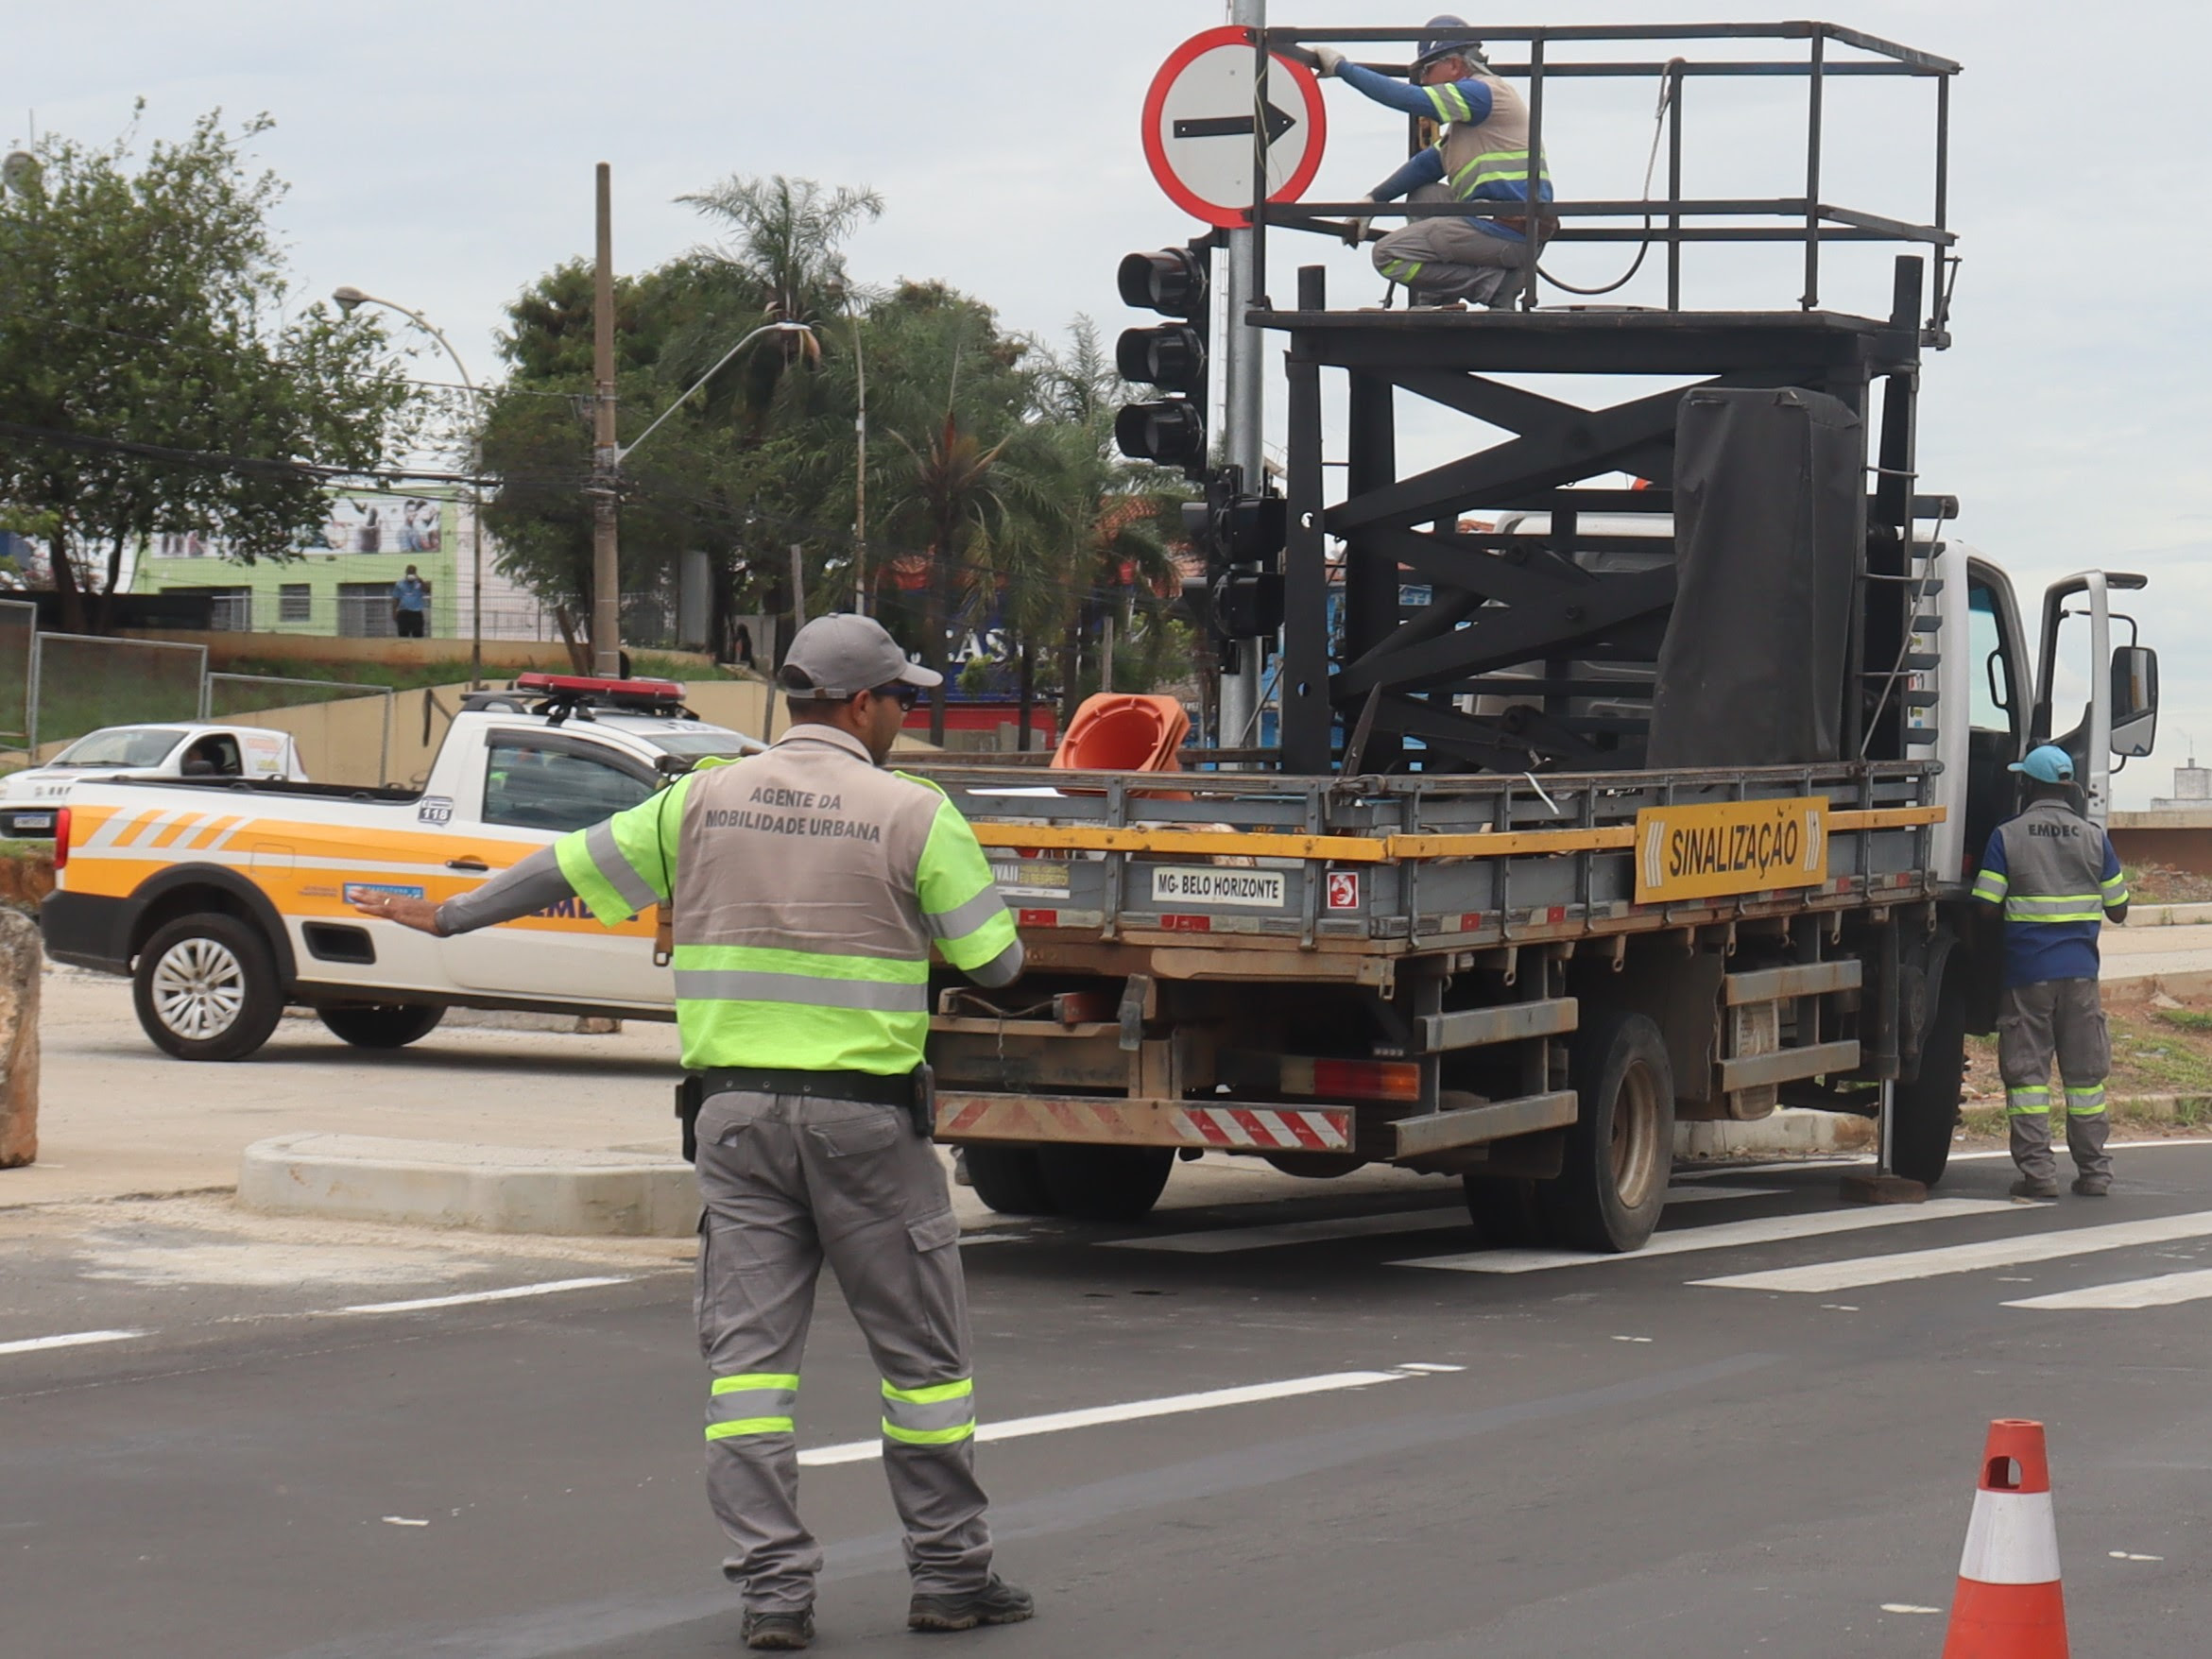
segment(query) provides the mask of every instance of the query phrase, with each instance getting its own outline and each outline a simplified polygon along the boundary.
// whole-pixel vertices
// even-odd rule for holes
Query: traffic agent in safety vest
[[[1371,200],[1529,202],[1533,174],[1537,203],[1554,199],[1548,168],[1539,158],[1532,167],[1529,111],[1519,92],[1491,71],[1480,42],[1463,19],[1446,13],[1430,21],[1406,81],[1352,62],[1332,45],[1311,48],[1321,75],[1337,77],[1373,101],[1435,124],[1441,136],[1368,194]],[[1425,300],[1464,300],[1497,307],[1509,306],[1524,290],[1525,241],[1534,216],[1539,240],[1549,234],[1540,204],[1535,214],[1417,218],[1380,238],[1372,254],[1378,270]]]
[[[1976,898],[2003,911],[2005,936],[2004,987],[1998,1021],[1998,1060],[2006,1089],[2011,1148],[2021,1176],[2012,1189],[2015,1197],[2056,1197],[2050,1077],[2054,1052],[2063,1084],[2066,1140],[2077,1172],[2072,1190],[2083,1196],[2105,1196],[2111,1182],[2105,1088],[2110,1045],[2101,1002],[2098,934],[2104,920],[2123,921],[2130,899],[2120,864],[2103,830],[2079,812],[2073,787],[2073,761],[2066,750],[2047,744],[2010,768],[2029,778],[2029,804],[1992,833],[1973,890]]]
[[[696,1302],[702,1352],[712,1373],[706,1424],[709,1498],[736,1549],[723,1569],[745,1592],[744,1639],[756,1650],[807,1647],[822,1552],[797,1515],[796,1412],[815,1279],[829,1261],[879,1368],[884,1467],[906,1531],[914,1630],[959,1630],[1031,1617],[1032,1599],[995,1577],[984,1494],[974,1476],[975,1397],[956,1223],[930,1130],[927,1066],[931,951],[983,984],[1006,984],[1021,971],[1023,950],[973,830],[935,785],[883,768],[908,707],[940,676],[914,664],[872,619],[835,614],[801,628],[779,675],[794,725],[766,753],[697,768],[643,803],[558,841],[481,887],[441,905],[375,895],[359,908],[442,934],[514,919],[574,895],[602,922],[617,926],[657,904],[670,906],[677,1019],[703,1204]]]

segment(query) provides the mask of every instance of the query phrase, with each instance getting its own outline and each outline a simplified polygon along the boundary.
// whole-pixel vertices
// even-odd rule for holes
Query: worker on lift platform
[[[1522,95],[1491,72],[1481,43],[1462,19],[1447,14],[1430,20],[1407,83],[1348,60],[1342,51],[1325,44],[1311,48],[1322,75],[1338,77],[1373,100],[1439,124],[1442,136],[1368,194],[1371,200],[1450,201],[1529,200],[1529,115]],[[1377,241],[1373,257],[1380,273],[1410,289],[1415,304],[1464,301],[1505,309],[1523,294],[1529,216],[1483,217],[1438,216],[1414,219]],[[1536,186],[1539,203],[1554,199],[1549,174],[1539,161]],[[1535,229],[1540,243],[1550,231],[1539,209]],[[1364,241],[1367,221],[1361,220],[1356,239]]]

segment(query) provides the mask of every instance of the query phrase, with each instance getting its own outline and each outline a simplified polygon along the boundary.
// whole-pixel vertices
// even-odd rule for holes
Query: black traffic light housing
[[[1208,451],[1207,415],[1212,237],[1202,237],[1189,246],[1124,256],[1118,274],[1118,286],[1124,303],[1178,319],[1168,324],[1126,330],[1117,342],[1116,366],[1123,381],[1157,387],[1167,398],[1124,406],[1116,417],[1116,443],[1125,456],[1180,468],[1193,479],[1204,476]]]
[[[1209,606],[1214,631],[1226,640],[1269,637],[1280,629],[1283,614],[1283,585],[1278,557],[1287,540],[1287,504],[1278,494],[1247,492],[1240,467],[1216,469],[1206,476],[1206,500],[1183,504],[1185,530],[1206,557]]]

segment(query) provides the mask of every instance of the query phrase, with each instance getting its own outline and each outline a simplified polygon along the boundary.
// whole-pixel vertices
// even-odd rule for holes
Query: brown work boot
[[[2047,1200],[2058,1197],[2057,1180],[2050,1178],[2040,1179],[2023,1176],[2012,1184],[2009,1189],[2011,1196],[2016,1199]]]
[[[809,1648],[815,1631],[812,1610],[767,1612],[746,1609],[743,1615],[742,1634],[747,1649],[765,1650],[800,1650]]]
[[[2085,1174],[2077,1176],[2071,1184],[2071,1191],[2078,1196],[2102,1198],[2110,1194],[2111,1180],[2109,1176]]]
[[[1035,1604],[1031,1593],[1006,1584],[994,1574],[986,1586],[974,1591],[950,1595],[916,1593],[910,1603],[908,1629],[925,1632],[959,1632],[984,1625],[1003,1625],[1026,1621],[1034,1616]]]

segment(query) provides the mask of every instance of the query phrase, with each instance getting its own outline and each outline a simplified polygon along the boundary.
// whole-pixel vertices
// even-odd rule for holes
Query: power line
[[[320,481],[352,478],[370,478],[395,482],[429,482],[463,485],[488,482],[466,473],[389,468],[354,468],[157,445],[0,420],[0,436],[95,453],[122,453],[164,463],[271,476],[300,477]]]

